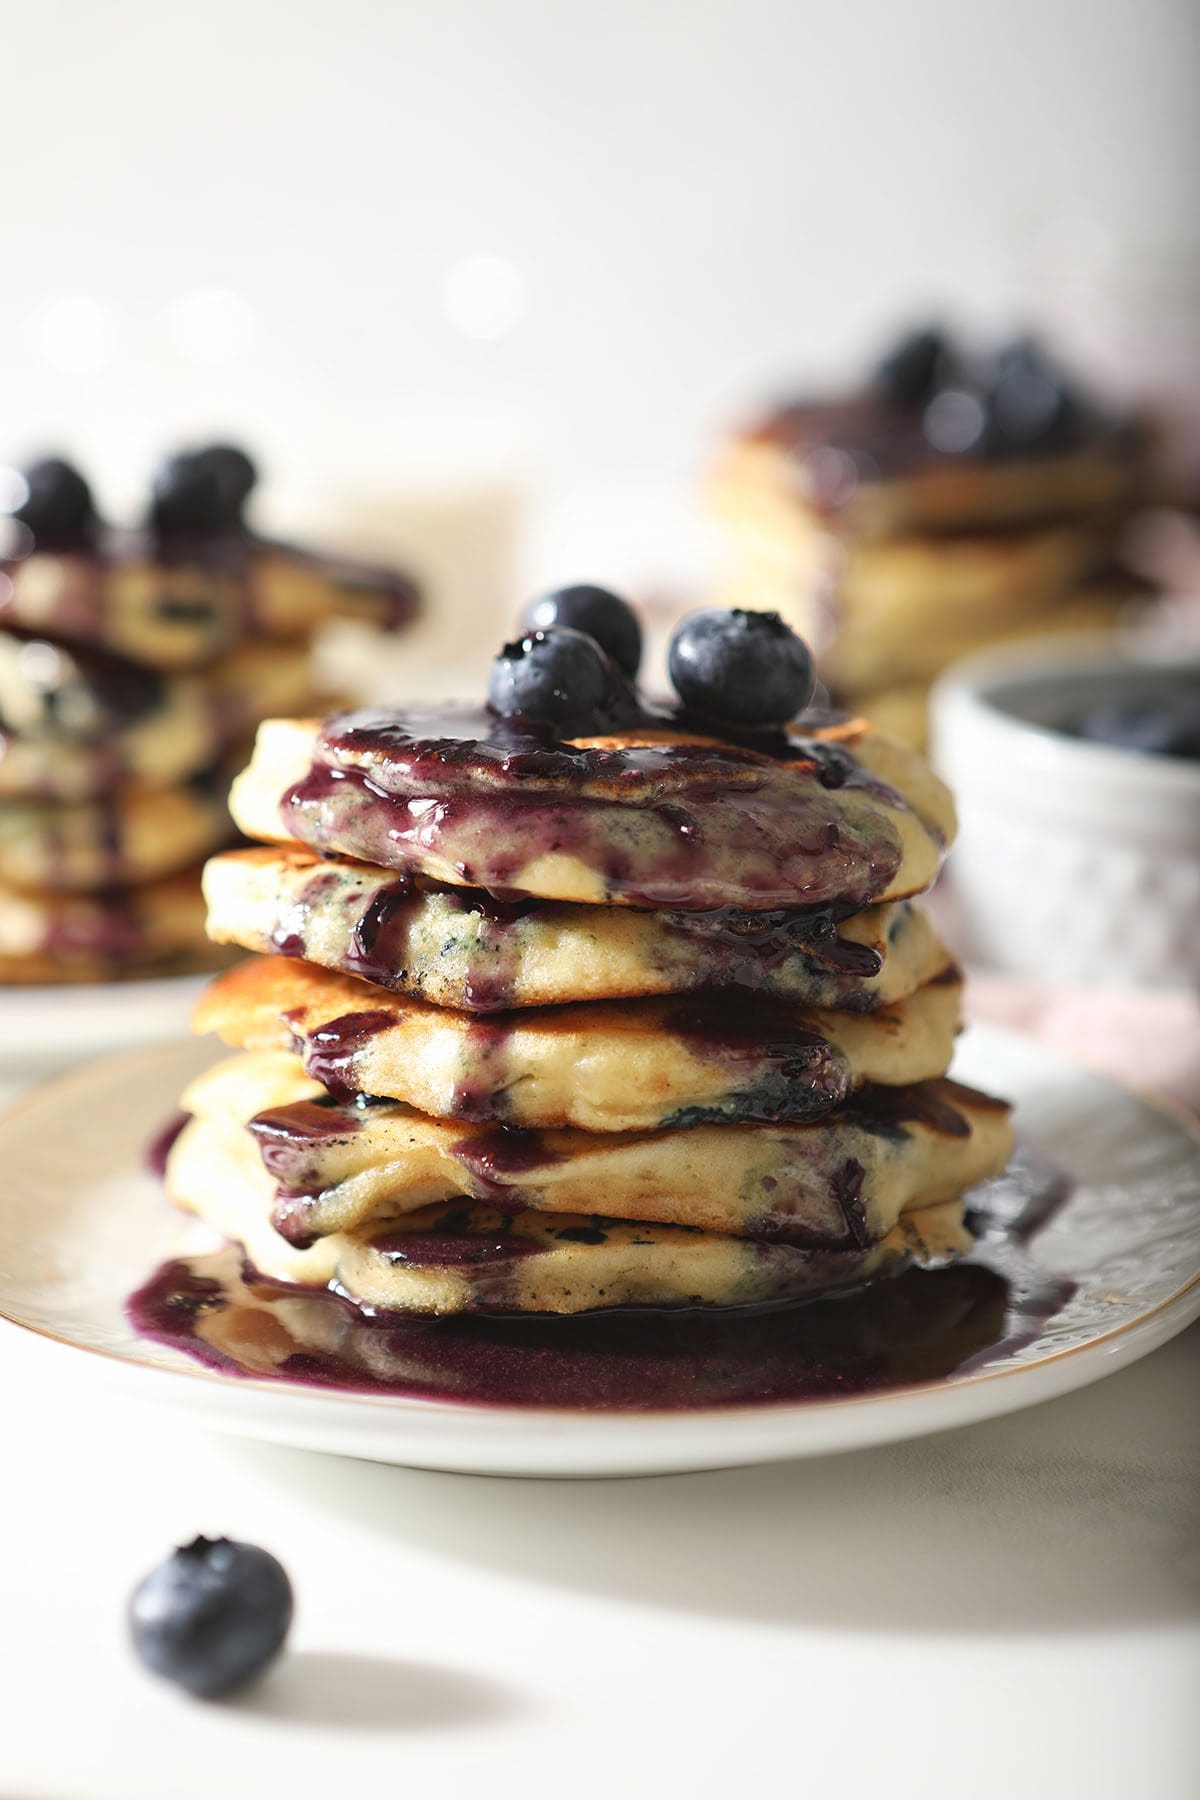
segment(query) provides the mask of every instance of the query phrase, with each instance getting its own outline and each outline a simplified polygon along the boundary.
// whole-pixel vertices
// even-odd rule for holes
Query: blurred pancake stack
[[[255,535],[243,515],[257,476],[251,460],[233,446],[215,445],[169,458],[157,478],[144,530],[125,533],[100,522],[85,477],[57,457],[34,464],[15,480],[0,562],[0,983],[95,981],[213,966],[199,886],[199,864],[234,836],[225,794],[258,722],[270,713],[313,705],[319,686],[314,639],[328,618],[345,615],[391,631],[416,611],[416,591],[404,576],[317,556]]]
[[[968,1249],[963,1192],[1004,1166],[1011,1145],[1007,1106],[946,1079],[959,1015],[960,977],[914,897],[933,881],[954,828],[949,795],[918,756],[863,725],[804,709],[813,689],[812,659],[782,623],[757,614],[699,613],[682,624],[671,649],[677,700],[652,704],[635,690],[641,631],[625,603],[600,589],[570,589],[541,601],[494,663],[487,702],[267,721],[230,801],[239,827],[261,847],[217,855],[204,875],[211,936],[260,954],[216,979],[195,1018],[239,1053],[199,1077],[183,1098],[189,1119],[167,1159],[168,1195],[242,1248],[250,1266],[271,1281],[332,1290],[372,1313],[576,1313],[623,1306],[733,1306],[801,1299]]]
[[[1115,414],[1078,388],[1036,342],[1023,337],[986,356],[973,355],[939,331],[927,329],[899,341],[861,388],[830,398],[794,401],[769,412],[730,443],[716,472],[714,501],[731,539],[724,599],[731,605],[778,610],[814,644],[822,677],[834,699],[914,744],[924,743],[927,691],[934,678],[961,656],[984,645],[1070,631],[1104,630],[1135,618],[1147,585],[1121,563],[1121,538],[1144,481],[1146,438],[1137,420]]]

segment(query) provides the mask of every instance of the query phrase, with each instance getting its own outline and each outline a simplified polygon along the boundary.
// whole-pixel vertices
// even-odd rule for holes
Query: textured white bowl
[[[1146,653],[1092,638],[978,656],[955,667],[936,687],[932,705],[933,758],[959,802],[960,834],[950,868],[961,950],[969,957],[994,970],[1049,981],[1200,989],[1200,763],[1104,746],[1065,735],[1052,724],[1093,703],[1137,698],[1165,675],[1200,684],[1200,650]]]

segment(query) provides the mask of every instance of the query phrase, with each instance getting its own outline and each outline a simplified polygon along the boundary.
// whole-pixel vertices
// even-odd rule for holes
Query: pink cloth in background
[[[1027,1033],[1053,1048],[1144,1093],[1167,1095],[1200,1115],[1200,997],[1184,992],[1049,987],[980,973],[968,973],[965,1003],[967,1018]]]

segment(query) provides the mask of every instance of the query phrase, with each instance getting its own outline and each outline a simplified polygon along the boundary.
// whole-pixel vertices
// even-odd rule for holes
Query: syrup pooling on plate
[[[969,1261],[930,1270],[914,1269],[843,1296],[764,1310],[658,1312],[630,1310],[575,1318],[424,1318],[370,1315],[332,1293],[283,1288],[247,1270],[234,1247],[165,1264],[129,1301],[128,1314],[139,1333],[223,1372],[336,1389],[484,1405],[583,1410],[673,1410],[856,1397],[967,1374],[1030,1343],[1070,1297],[1071,1287],[1039,1270],[1027,1250],[1028,1239],[1066,1197],[1070,1184],[1056,1166],[1029,1154],[1015,1158],[1012,1173],[980,1189],[975,1200],[985,1244]],[[463,1254],[486,1255],[488,1241],[473,1236]],[[511,1241],[498,1239],[493,1255],[512,1257]],[[416,1253],[398,1239],[397,1253]]]

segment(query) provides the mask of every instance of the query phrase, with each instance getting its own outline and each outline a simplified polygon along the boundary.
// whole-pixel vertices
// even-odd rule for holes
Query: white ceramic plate
[[[62,985],[36,985],[0,988],[0,1078],[11,1078],[35,1065],[46,1066],[179,1037],[187,1028],[193,1003],[211,977],[200,974],[136,981]]]
[[[964,1039],[955,1073],[1017,1100],[1019,1132],[1075,1175],[1075,1193],[1033,1243],[1037,1264],[1078,1284],[1075,1297],[1036,1334],[960,1376],[859,1397],[667,1413],[600,1413],[494,1408],[329,1390],[216,1373],[173,1350],[135,1337],[124,1318],[123,1301],[162,1260],[178,1252],[190,1228],[170,1211],[141,1160],[146,1140],[172,1111],[183,1082],[215,1054],[209,1047],[188,1042],[124,1055],[63,1076],[27,1097],[0,1122],[0,1315],[47,1338],[47,1355],[74,1355],[80,1372],[114,1379],[149,1399],[193,1410],[200,1422],[266,1440],[400,1464],[466,1472],[561,1476],[661,1473],[779,1460],[907,1438],[1019,1409],[1095,1381],[1160,1345],[1200,1313],[1200,1139],[1181,1119],[1016,1036],[975,1030]]]

